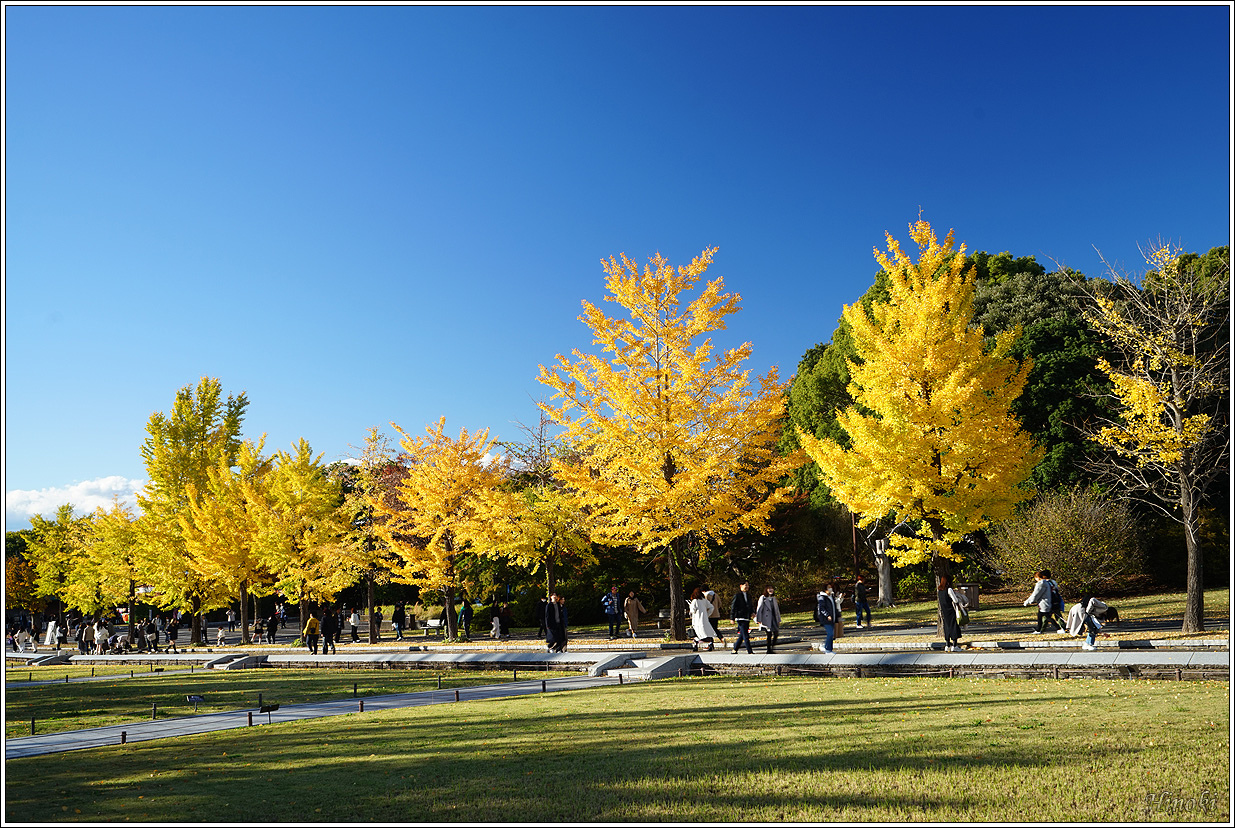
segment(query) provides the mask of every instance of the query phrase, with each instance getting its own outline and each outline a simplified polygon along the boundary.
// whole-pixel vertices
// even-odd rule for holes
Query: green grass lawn
[[[350,697],[354,693],[359,697],[437,689],[437,676],[441,675],[443,689],[511,681],[512,671],[449,670],[438,672],[419,670],[372,670],[284,669],[264,668],[259,670],[219,671],[199,670],[192,674],[150,675],[139,669],[137,678],[129,679],[127,671],[115,680],[5,688],[5,735],[9,738],[31,735],[30,724],[34,718],[36,734],[114,725],[149,719],[156,704],[160,718],[194,715],[194,705],[186,700],[187,695],[200,695],[206,700],[196,706],[198,715],[258,707],[259,693],[263,702],[285,705]],[[19,670],[20,680],[28,673],[43,670],[48,678],[61,678],[68,668],[61,666]],[[545,678],[580,674],[519,670],[519,678]]]
[[[717,822],[1120,821],[1163,820],[1228,821],[1229,685],[1225,682],[1062,681],[922,678],[840,679],[708,677],[342,716],[6,762],[6,821],[314,822],[691,821]]]

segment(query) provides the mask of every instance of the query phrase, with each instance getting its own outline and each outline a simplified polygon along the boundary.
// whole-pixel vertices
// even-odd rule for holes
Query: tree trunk
[[[1181,473],[1181,493],[1180,504],[1182,513],[1187,557],[1186,598],[1182,629],[1184,633],[1204,632],[1205,627],[1204,621],[1203,562],[1202,552],[1199,538],[1199,524],[1198,513],[1191,488],[1189,476]]]
[[[556,590],[556,571],[553,564],[552,555],[550,554],[544,558],[545,566],[547,592],[546,593],[546,598]]]
[[[852,543],[853,555],[853,577],[856,583],[857,578],[861,576],[860,567],[860,558],[861,546],[856,513],[851,512]]]
[[[201,600],[199,596],[194,596],[191,601],[191,610],[192,612],[190,646],[199,646],[203,643],[201,610]]]
[[[888,540],[880,540],[875,542],[877,549],[875,557],[878,581],[878,607],[890,607],[894,605],[893,568],[891,558],[887,553]]]
[[[672,639],[678,641],[688,640],[685,622],[685,603],[682,585],[682,575],[678,565],[678,546],[683,539],[675,538],[667,548],[670,595],[670,629]]]
[[[366,574],[366,596],[368,616],[368,643],[373,644],[378,643],[378,631],[376,627],[374,615],[375,591],[375,576],[373,570]]]
[[[246,645],[251,643],[249,632],[248,594],[248,585],[247,580],[241,583],[240,588],[240,619],[242,635],[241,642]]]
[[[936,553],[932,553],[932,566],[934,571],[936,584],[936,591],[939,590],[941,577],[947,575],[951,581],[951,569],[949,559],[943,557]],[[941,609],[937,604],[936,608],[937,624],[937,635],[942,638],[944,636],[943,625],[943,618]]]
[[[453,640],[458,639],[458,627],[457,618],[454,609],[454,586],[443,589],[445,603],[447,638]]]

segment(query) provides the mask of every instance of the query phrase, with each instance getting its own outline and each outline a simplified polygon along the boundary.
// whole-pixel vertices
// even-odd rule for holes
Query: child
[[[227,643],[225,631],[222,625],[218,629],[216,637],[216,642],[217,646],[226,646]]]

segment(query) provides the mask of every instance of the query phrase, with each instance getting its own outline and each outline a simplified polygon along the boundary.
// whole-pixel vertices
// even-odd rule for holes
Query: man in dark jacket
[[[565,650],[567,642],[567,614],[563,599],[555,593],[550,596],[550,600],[546,607],[546,615],[545,620],[547,649],[551,652],[561,652]]]
[[[322,654],[332,653],[337,652],[335,644],[339,629],[339,621],[337,612],[330,608],[326,608],[323,612],[321,623],[322,645]]]
[[[748,655],[753,653],[749,632],[750,619],[754,616],[755,605],[749,594],[749,581],[743,581],[740,586],[731,603],[731,616],[738,630],[738,634],[732,651],[736,654],[744,641]]]

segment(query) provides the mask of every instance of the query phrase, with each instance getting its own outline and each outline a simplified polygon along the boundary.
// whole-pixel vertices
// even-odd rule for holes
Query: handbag
[[[956,618],[958,626],[966,626],[969,622],[969,613],[967,608],[958,605],[956,608]]]

